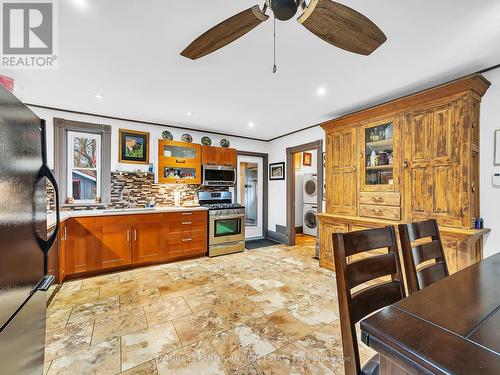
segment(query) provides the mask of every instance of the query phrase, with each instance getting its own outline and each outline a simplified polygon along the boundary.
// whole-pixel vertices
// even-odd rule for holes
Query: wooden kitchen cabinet
[[[320,265],[333,270],[333,256],[331,240],[331,233],[337,230],[352,230],[420,221],[435,218],[439,223],[450,272],[455,272],[482,259],[482,237],[489,229],[473,230],[473,219],[480,216],[479,195],[479,117],[481,97],[486,93],[490,83],[480,75],[474,75],[326,122],[322,126],[326,133],[326,213],[319,215]],[[378,158],[376,163],[369,159],[373,150]],[[392,163],[385,161],[392,154]]]
[[[61,283],[64,279],[66,275],[66,265],[67,231],[66,221],[60,222],[60,228],[58,236],[58,282]]]
[[[115,216],[97,217],[95,220],[95,263],[96,269],[103,269],[129,265],[131,264],[131,244],[132,240],[131,225],[131,218],[128,216]]]
[[[65,264],[66,274],[71,274],[91,271],[95,269],[94,250],[94,225],[95,221],[93,217],[83,217],[79,218],[73,218],[66,221],[65,233],[66,241]]]
[[[170,260],[195,256],[200,255],[204,255],[207,251],[208,237],[208,232],[207,223],[208,219],[206,210],[197,212],[187,212],[166,214],[164,235],[165,233],[165,245],[168,250],[168,259]]]
[[[199,144],[162,140],[158,140],[158,181],[161,183],[170,183],[201,184],[201,147]]]
[[[237,150],[233,148],[221,148],[219,151],[219,161],[220,165],[227,167],[236,168],[237,166]]]
[[[167,249],[164,248],[163,237],[164,215],[160,214],[146,214],[142,215],[131,215],[132,245],[132,263],[136,264],[159,261],[168,259],[167,253]]]
[[[214,165],[235,168],[237,167],[237,150],[233,148],[226,148],[210,146],[202,146],[202,165]]]
[[[330,211],[335,213],[349,215],[355,215],[357,208],[357,167],[356,128],[348,128],[333,131],[328,135],[327,148],[329,149],[327,153],[327,171],[326,175],[327,187],[327,204]]]

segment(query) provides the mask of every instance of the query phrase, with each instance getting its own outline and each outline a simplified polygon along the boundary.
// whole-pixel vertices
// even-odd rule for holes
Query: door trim
[[[262,237],[267,239],[268,225],[268,165],[268,161],[269,157],[267,153],[260,153],[256,152],[244,151],[237,150],[237,155],[242,156],[261,157],[263,160],[263,214]],[[238,190],[236,187],[235,192],[235,200],[238,198],[237,193],[238,195]]]
[[[323,170],[323,139],[296,146],[287,148],[286,153],[286,197],[286,221],[287,245],[291,246],[295,246],[295,201],[295,161],[294,154],[299,152],[316,151],[317,153],[317,182],[318,186],[317,203],[317,213],[321,213],[323,204],[324,183]]]

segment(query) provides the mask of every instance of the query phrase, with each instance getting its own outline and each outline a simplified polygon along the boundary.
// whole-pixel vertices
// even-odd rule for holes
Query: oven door
[[[236,182],[236,171],[234,168],[219,166],[215,166],[203,165],[203,185],[208,186],[234,186]]]
[[[210,216],[210,237],[209,241],[210,245],[230,242],[243,241],[245,240],[245,214],[232,214],[225,216]]]

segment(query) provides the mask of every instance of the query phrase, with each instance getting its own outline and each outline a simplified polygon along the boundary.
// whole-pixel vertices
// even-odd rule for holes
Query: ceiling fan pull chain
[[[274,33],[273,37],[274,49],[274,61],[273,70],[273,74],[277,72],[276,59],[276,18],[274,15]]]

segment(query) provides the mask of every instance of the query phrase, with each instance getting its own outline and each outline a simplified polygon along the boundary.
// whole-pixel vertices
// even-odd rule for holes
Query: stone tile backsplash
[[[227,188],[215,188],[205,187],[198,185],[170,184],[158,184],[154,182],[154,174],[141,172],[111,172],[111,201],[107,208],[115,208],[142,207],[152,201],[159,206],[170,206],[174,205],[174,191],[181,191],[181,203],[193,200],[197,192],[201,190],[227,190]],[[54,208],[54,193],[50,183],[47,186],[47,204]],[[97,209],[99,205],[64,206],[62,209],[76,210],[89,209]]]

